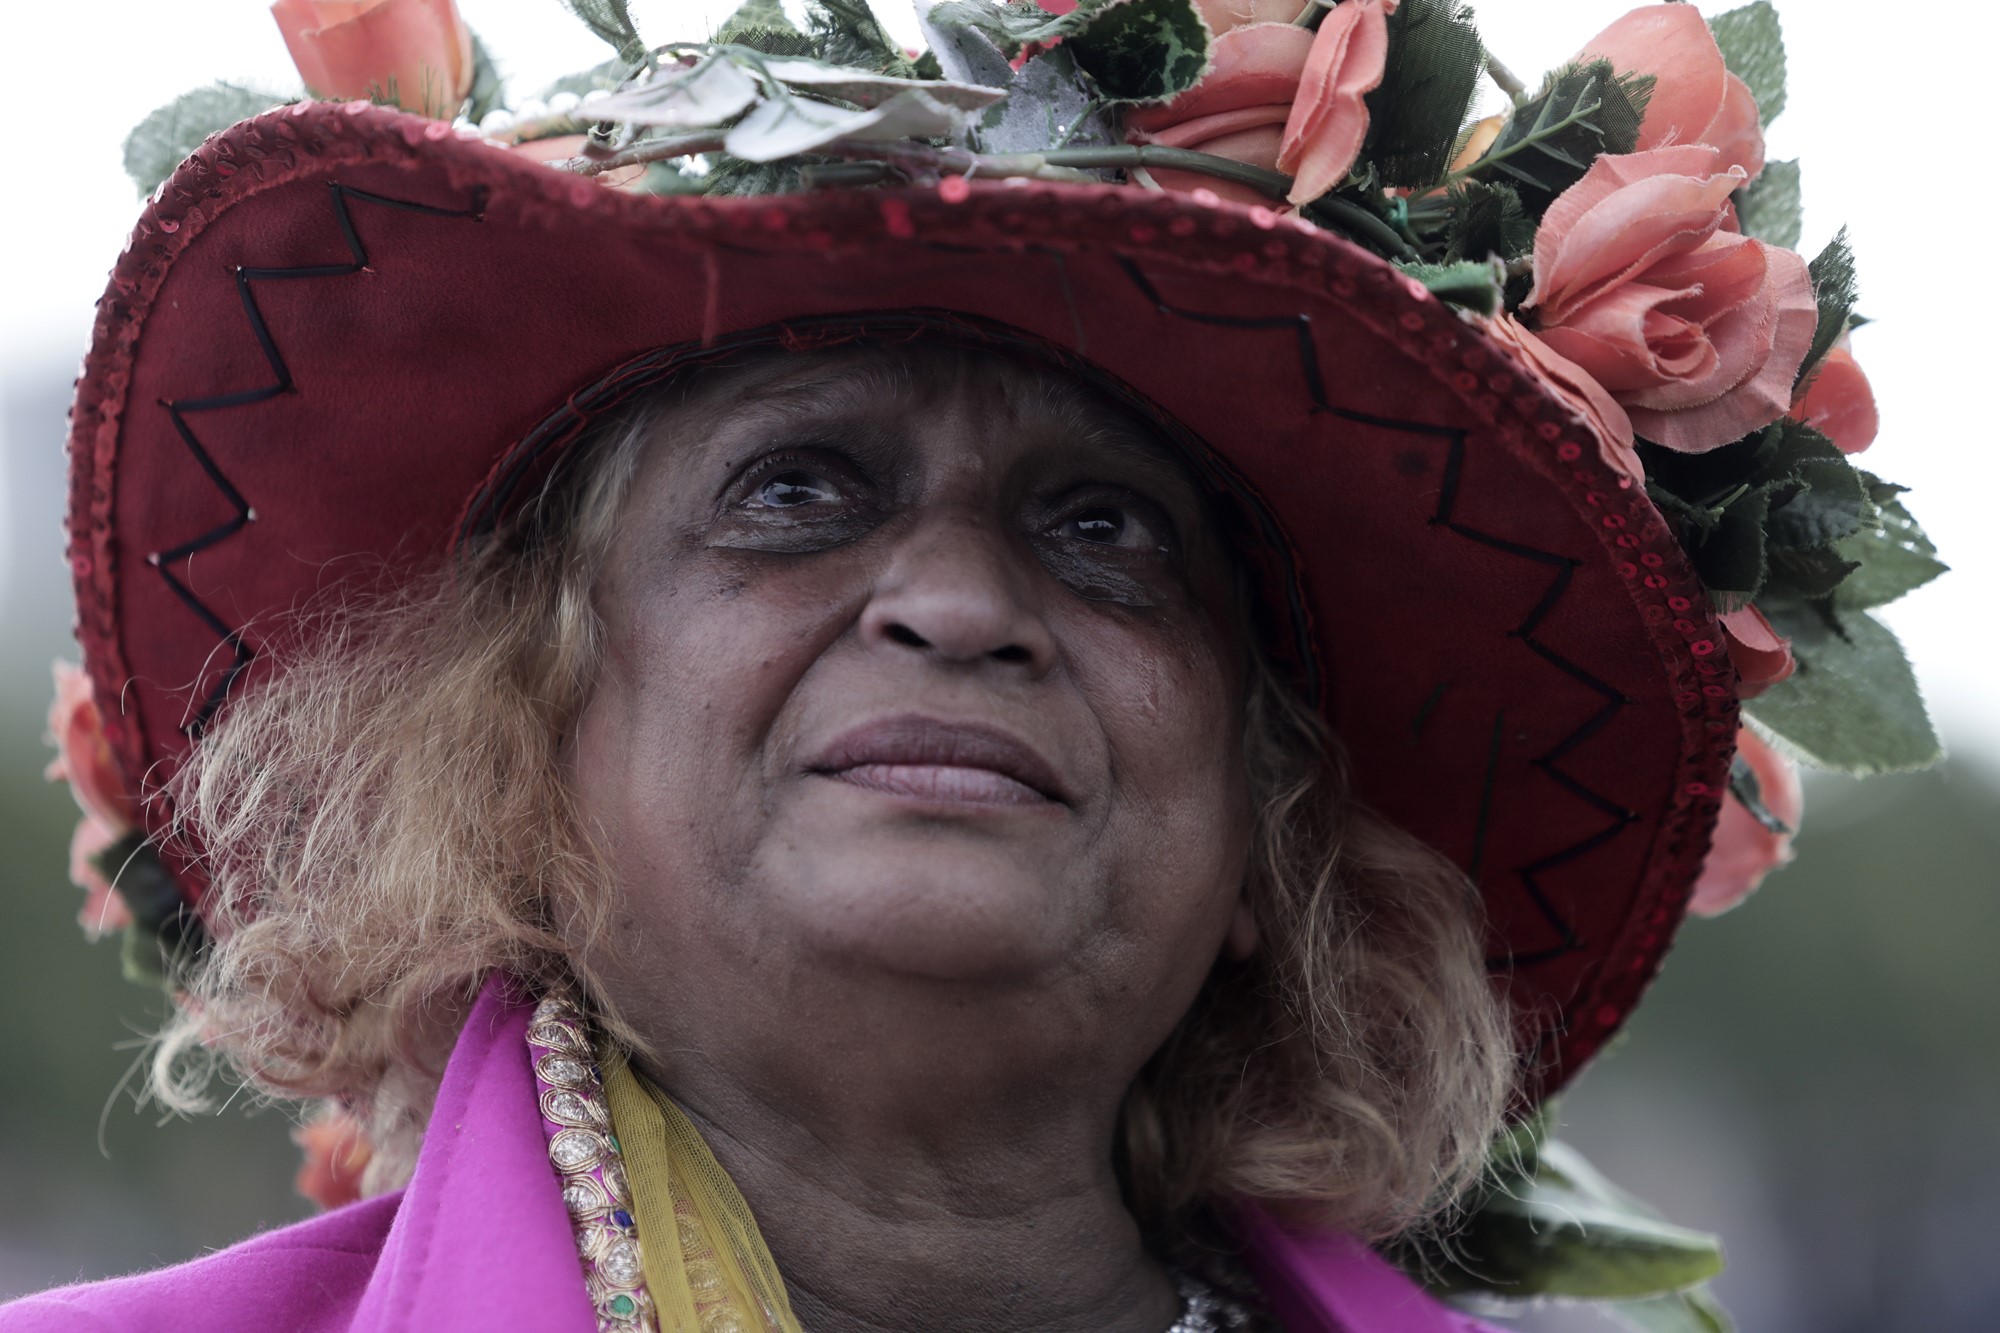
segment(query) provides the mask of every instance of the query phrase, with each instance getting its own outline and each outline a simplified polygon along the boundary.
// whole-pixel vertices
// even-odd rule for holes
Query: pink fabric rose
[[[106,737],[89,676],[75,664],[57,661],[52,666],[55,694],[47,719],[49,738],[58,753],[44,771],[48,781],[67,781],[83,815],[72,836],[68,867],[72,882],[87,893],[78,921],[92,940],[132,922],[127,906],[93,859],[139,827],[139,807],[130,795]]]
[[[1713,842],[1691,896],[1690,911],[1699,916],[1712,917],[1733,908],[1753,892],[1767,874],[1792,860],[1791,844],[1802,815],[1803,796],[1796,766],[1745,727],[1738,734],[1738,754],[1749,766],[1759,785],[1761,800],[1767,812],[1786,827],[1785,833],[1770,829],[1732,795],[1725,798]]]
[[[1136,108],[1124,118],[1129,142],[1196,150],[1276,171],[1286,123],[1314,42],[1314,33],[1287,22],[1262,22],[1221,30],[1212,44],[1210,69],[1198,84],[1163,106]],[[1194,172],[1156,170],[1152,173],[1161,186],[1184,193],[1201,187],[1245,204],[1270,204],[1269,196],[1254,187]]]
[[[1844,454],[1857,454],[1867,449],[1875,440],[1879,427],[1878,413],[1870,382],[1844,343],[1828,353],[1803,393],[1794,402],[1789,415],[1827,436]]]
[[[123,929],[132,923],[131,914],[121,895],[98,866],[95,859],[121,838],[97,819],[87,816],[78,822],[72,837],[69,853],[69,874],[73,884],[85,891],[86,898],[77,919],[88,938],[94,941],[111,932]]]
[[[139,824],[138,804],[127,792],[125,780],[111,751],[89,677],[79,666],[57,660],[52,667],[56,695],[46,719],[50,741],[59,752],[44,771],[48,781],[68,781],[72,794],[85,815],[107,828],[114,839],[133,831]]]
[[[1505,314],[1477,321],[1481,330],[1514,353],[1516,363],[1536,371],[1590,426],[1599,439],[1601,459],[1634,485],[1643,486],[1645,479],[1643,465],[1635,449],[1634,431],[1627,413],[1588,373],[1556,352],[1512,316]]]
[[[1395,11],[1399,0],[1347,0],[1327,14],[1316,33],[1297,96],[1285,126],[1277,167],[1295,177],[1288,201],[1295,205],[1307,204],[1337,185],[1357,159],[1370,124],[1364,95],[1381,85],[1388,51],[1387,16]]]
[[[303,1160],[294,1180],[296,1192],[326,1210],[359,1200],[363,1173],[373,1157],[372,1145],[357,1121],[349,1113],[330,1106],[307,1123],[292,1130],[292,1139],[303,1151]]]
[[[1716,148],[1689,145],[1598,157],[1583,178],[1552,202],[1535,237],[1532,289],[1523,307],[1534,311],[1542,341],[1597,380],[1626,411],[1639,435],[1670,448],[1698,454],[1730,442],[1779,418],[1790,405],[1793,382],[1812,341],[1818,315],[1806,262],[1794,253],[1724,228],[1730,193],[1745,180],[1742,167],[1723,168]]]
[[[1651,74],[1656,80],[1635,148],[1639,151],[1676,144],[1705,144],[1720,150],[1723,168],[1743,166],[1746,180],[1755,178],[1763,169],[1765,154],[1759,108],[1747,85],[1728,69],[1706,21],[1692,4],[1664,3],[1639,8],[1621,17],[1590,41],[1579,55],[1579,60],[1607,59],[1619,74]]]
[[[308,89],[318,97],[345,100],[394,94],[396,103],[405,109],[445,120],[456,115],[469,92],[474,74],[471,32],[460,17],[455,0],[274,0],[271,10],[296,66]]]
[[[1790,640],[1778,634],[1755,605],[1720,616],[1728,655],[1739,676],[1739,697],[1746,699],[1755,697],[1774,685],[1790,678],[1796,667]]]
[[[1303,205],[1337,185],[1356,160],[1369,126],[1364,96],[1380,84],[1387,55],[1386,19],[1399,0],[1347,0],[1328,13],[1316,33],[1291,22],[1304,8],[1303,0],[1200,0],[1203,13],[1215,34],[1209,71],[1197,85],[1165,105],[1134,110],[1125,119],[1129,142],[1192,149],[1295,176],[1289,202]],[[1223,197],[1254,204],[1270,201],[1252,187],[1189,172],[1154,171],[1158,183],[1175,190],[1210,189]]]

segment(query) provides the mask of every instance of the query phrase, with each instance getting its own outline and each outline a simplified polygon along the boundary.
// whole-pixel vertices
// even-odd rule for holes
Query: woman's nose
[[[921,653],[943,662],[970,664],[989,662],[1024,668],[1031,678],[1045,674],[1057,659],[1056,640],[1029,598],[1033,574],[1021,565],[1032,557],[1016,548],[1006,535],[969,518],[943,517],[925,524],[901,543],[863,611],[859,628],[870,647]]]

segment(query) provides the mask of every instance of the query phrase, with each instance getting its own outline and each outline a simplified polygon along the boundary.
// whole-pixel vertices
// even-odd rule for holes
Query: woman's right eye
[[[790,509],[817,503],[834,503],[842,499],[838,487],[824,476],[801,469],[791,469],[769,476],[757,485],[746,502],[748,506],[770,509]]]

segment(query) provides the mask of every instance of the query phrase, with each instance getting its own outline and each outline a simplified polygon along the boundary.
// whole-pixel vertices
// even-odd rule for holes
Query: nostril
[[[884,628],[888,638],[899,645],[915,648],[925,648],[930,646],[928,641],[908,626],[898,622],[891,622]]]
[[[992,650],[991,656],[998,661],[1011,664],[1023,664],[1031,661],[1031,655],[1025,647],[1014,643]]]

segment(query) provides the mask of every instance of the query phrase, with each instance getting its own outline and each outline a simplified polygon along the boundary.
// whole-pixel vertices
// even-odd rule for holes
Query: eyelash
[[[731,507],[746,507],[766,481],[787,471],[799,471],[821,476],[844,494],[850,494],[857,482],[866,484],[852,463],[823,449],[811,448],[803,449],[787,448],[762,456],[747,466],[727,489]]]
[[[1122,550],[1126,558],[1179,557],[1181,543],[1177,525],[1164,506],[1117,483],[1084,482],[1071,486],[1051,508],[1050,516],[1034,528],[1039,535],[1052,536],[1066,524],[1094,508],[1126,509],[1153,533],[1159,544],[1152,549]],[[753,504],[758,491],[767,481],[788,471],[806,472],[823,478],[848,501],[866,498],[855,493],[867,489],[868,479],[852,460],[826,447],[785,447],[751,461],[727,489],[729,508],[764,508]],[[1107,544],[1101,550],[1121,550]]]

